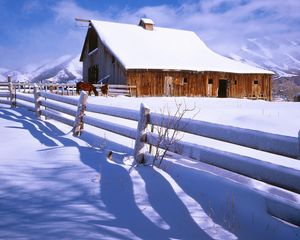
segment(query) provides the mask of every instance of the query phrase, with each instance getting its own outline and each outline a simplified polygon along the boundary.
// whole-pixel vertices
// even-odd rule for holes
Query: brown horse
[[[98,93],[96,89],[92,84],[84,82],[78,82],[76,85],[76,90],[77,94],[79,94],[81,90],[87,91],[89,96],[90,96],[92,91],[94,91],[92,92],[96,95],[94,96],[98,96]]]
[[[108,84],[104,84],[104,85],[100,87],[101,92],[103,96],[108,96],[109,86]]]

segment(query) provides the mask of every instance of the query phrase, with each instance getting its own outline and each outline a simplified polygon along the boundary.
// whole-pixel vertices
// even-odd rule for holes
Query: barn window
[[[254,80],[254,84],[258,84],[258,80]]]
[[[213,79],[209,79],[208,82],[208,84],[213,84]]]
[[[182,79],[182,83],[183,85],[188,84],[188,80],[187,77],[185,77]]]
[[[237,80],[234,80],[234,85],[237,85]]]
[[[116,57],[112,56],[112,64],[116,63],[115,62],[115,58]]]

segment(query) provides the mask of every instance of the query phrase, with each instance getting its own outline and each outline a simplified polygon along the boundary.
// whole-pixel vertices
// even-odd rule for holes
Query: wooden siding
[[[101,41],[100,37],[96,35],[97,39],[97,43],[95,46],[95,31],[92,26],[87,35],[81,57],[83,64],[83,80],[88,82],[88,69],[94,66],[98,66],[98,81],[109,75],[108,84],[135,85],[137,88],[137,96],[205,96],[218,97],[247,98],[271,100],[272,96],[272,75],[266,74],[242,74],[218,72],[203,72],[160,70],[145,70],[141,69],[133,70],[126,70],[120,62]],[[90,43],[94,45],[91,48],[89,45]]]
[[[218,81],[222,80],[226,82],[226,97],[239,98],[259,98],[269,100],[271,100],[271,75],[265,74],[240,74],[216,72],[191,72],[183,71],[137,70],[128,70],[127,75],[128,85],[137,85],[137,91],[139,96],[209,96],[209,78],[212,82],[211,89],[211,97],[218,97],[220,93],[219,90],[220,85]]]
[[[94,35],[88,33],[87,40],[84,47],[83,56],[83,81],[87,82],[89,81],[88,74],[88,69],[93,66],[97,65],[99,70],[98,77],[98,81],[106,76],[110,75],[110,78],[108,80],[109,84],[126,84],[126,76],[124,67],[120,63],[117,58],[113,57],[113,56],[107,47],[104,45],[99,37],[97,37],[97,50],[93,51],[89,53],[90,48],[88,44],[93,43],[93,39]],[[92,27],[91,33],[94,31]]]

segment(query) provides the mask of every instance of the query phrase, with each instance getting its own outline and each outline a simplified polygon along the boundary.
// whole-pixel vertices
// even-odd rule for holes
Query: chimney
[[[152,31],[154,27],[154,23],[152,19],[146,18],[141,18],[139,24],[139,26],[143,27],[145,30],[149,30]]]

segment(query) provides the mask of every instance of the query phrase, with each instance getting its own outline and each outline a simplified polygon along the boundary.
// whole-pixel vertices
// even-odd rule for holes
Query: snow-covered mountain
[[[7,77],[6,79],[7,74],[9,71],[9,70],[4,68],[0,68],[0,82],[6,81]]]
[[[278,40],[274,41],[274,40],[266,37],[258,39],[256,38],[247,39],[247,41],[242,45],[240,49],[231,54],[227,54],[227,56],[236,60],[241,61],[247,63],[251,65],[262,67],[266,69],[271,70],[275,72],[277,78],[284,77],[291,77],[300,76],[300,40],[292,41],[285,39]]]
[[[273,97],[288,100],[292,100],[296,94],[300,92],[300,40],[293,41],[286,39],[278,39],[274,40],[266,37],[261,38],[251,38],[246,40],[241,47],[237,48],[230,53],[220,50],[219,52],[224,55],[235,60],[266,69],[271,70],[275,73],[273,80]]]
[[[75,57],[75,58],[69,55],[65,55],[47,63],[40,66],[30,71],[12,70],[4,69],[0,69],[0,81],[6,81],[8,75],[11,75],[13,81],[18,81],[22,82],[26,81],[35,82],[71,82],[80,81],[82,78],[82,64],[79,60],[79,55]]]

